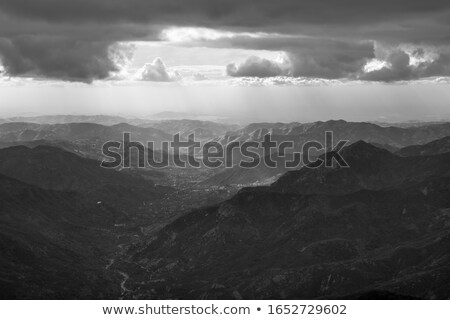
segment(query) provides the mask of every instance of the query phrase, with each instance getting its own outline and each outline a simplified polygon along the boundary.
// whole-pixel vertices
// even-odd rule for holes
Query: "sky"
[[[393,121],[450,119],[449,95],[450,73],[450,4],[449,0],[409,1],[324,0],[320,1],[290,0],[128,0],[0,0],[0,117],[29,114],[117,114],[143,117],[165,110],[219,115],[237,121],[311,121],[332,119]]]

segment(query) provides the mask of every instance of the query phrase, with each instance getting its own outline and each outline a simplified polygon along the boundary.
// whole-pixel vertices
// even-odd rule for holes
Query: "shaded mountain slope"
[[[397,154],[401,156],[411,156],[428,155],[432,155],[446,153],[450,152],[450,135],[441,139],[436,140],[423,145],[416,145],[408,146],[397,151]]]
[[[136,179],[112,170],[100,167],[100,162],[93,160],[80,157],[70,152],[65,151],[55,147],[40,145],[32,149],[24,146],[20,146],[2,149],[0,151],[0,172],[17,179],[29,183],[34,184],[46,189],[63,190],[70,190],[88,192],[99,188],[106,185],[116,185],[126,187],[131,187],[136,183]],[[147,181],[141,180],[141,184],[145,184],[149,187],[153,187],[152,181]]]
[[[154,199],[171,192],[172,188],[155,186],[151,180],[123,173],[110,169],[101,168],[98,161],[80,157],[70,152],[49,146],[38,146],[32,149],[22,146],[0,149],[0,173],[24,182],[38,186],[44,189],[55,190],[66,190],[75,191],[89,196],[93,201],[106,203],[121,208],[126,211],[132,211],[139,207],[143,201]]]
[[[107,229],[113,225],[115,218],[119,213],[108,207],[94,203],[84,197],[72,192],[50,191],[26,184],[0,174],[0,281],[2,289],[0,294],[1,298],[62,298],[66,299],[81,298],[110,298],[120,295],[120,290],[113,276],[105,271],[103,257],[112,250],[114,239]]]
[[[402,184],[419,182],[432,177],[445,177],[450,175],[450,153],[440,155],[417,157],[399,157],[384,149],[378,148],[363,141],[359,141],[343,149],[341,155],[348,164],[350,168],[339,168],[333,161],[333,167],[328,168],[323,165],[316,169],[303,168],[299,170],[288,172],[271,186],[272,190],[279,192],[309,194],[319,193],[336,194],[343,194],[369,188],[374,190],[397,187]],[[322,160],[326,158],[321,156]]]
[[[61,140],[46,140],[42,139],[40,140],[20,141],[16,141],[0,142],[0,149],[11,147],[20,146],[25,146],[29,148],[34,148],[38,146],[51,146],[56,147],[60,149],[74,153],[80,156],[99,160],[103,159],[103,155],[99,151],[99,150],[93,147],[89,144],[77,144],[69,141]]]
[[[136,276],[135,291],[138,297],[205,298],[233,298],[237,293],[244,298],[316,298],[328,296],[342,296],[379,287],[388,287],[398,293],[422,297],[447,297],[449,293],[443,284],[449,281],[438,277],[448,274],[450,229],[448,224],[450,180],[446,179],[424,183],[405,190],[377,191],[362,191],[344,196],[314,195],[294,195],[274,193],[264,189],[246,189],[232,199],[219,206],[195,211],[169,225],[148,241],[145,246],[135,248],[133,254],[136,262],[148,268],[148,274]],[[412,292],[406,283],[394,285],[404,277],[409,277],[417,287]],[[435,282],[418,282],[413,281],[425,272]],[[145,285],[137,283],[145,278]],[[427,195],[422,192],[425,188],[429,189]],[[439,282],[440,288],[433,287]]]

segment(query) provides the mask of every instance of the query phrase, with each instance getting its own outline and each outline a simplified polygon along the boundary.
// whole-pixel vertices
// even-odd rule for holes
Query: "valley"
[[[335,121],[306,124],[254,124],[238,129],[230,125],[217,126],[205,121],[174,120],[158,122],[157,128],[143,128],[128,124],[108,124],[109,118],[98,124],[61,124],[5,123],[0,126],[0,230],[1,246],[0,283],[3,287],[2,298],[131,299],[298,299],[385,297],[407,297],[418,299],[448,298],[450,279],[450,202],[450,161],[448,150],[449,125],[445,123],[403,128],[383,127],[372,124]],[[253,169],[234,168],[141,168],[107,169],[100,167],[99,149],[92,140],[105,141],[130,128],[141,134],[142,139],[166,136],[181,128],[186,132],[203,132],[205,141],[259,140],[266,133],[274,133],[280,141],[296,138],[299,142],[323,137],[324,131],[333,130],[340,137],[349,139],[350,143],[341,153],[351,166],[342,169],[335,165],[316,169],[300,168],[295,169],[258,167]]]

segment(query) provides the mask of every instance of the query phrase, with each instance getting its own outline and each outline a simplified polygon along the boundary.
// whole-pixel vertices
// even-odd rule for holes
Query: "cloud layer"
[[[299,20],[302,24],[318,26],[358,26],[410,20],[423,23],[432,21],[436,23],[448,16],[450,5],[447,0],[431,0],[427,1],[411,0],[398,0],[394,1],[384,0],[375,1],[357,0],[348,0],[338,1],[330,0],[320,1],[298,0],[218,0],[214,1],[206,0],[98,0],[1,0],[0,5],[0,10],[12,15],[33,19],[38,19],[56,22],[84,22],[88,21],[105,22],[130,22],[177,25],[202,25],[210,27],[260,27],[264,26],[268,28],[299,25]]]
[[[273,61],[252,56],[242,63],[232,63],[227,66],[227,75],[234,77],[269,77],[284,76],[332,79],[348,79],[387,82],[405,80],[412,80],[429,77],[441,77],[450,76],[450,46],[424,46],[420,44],[410,44],[407,51],[403,45],[381,44],[374,41],[356,41],[321,38],[264,35],[256,38],[248,36],[224,37],[219,39],[203,41],[203,45],[225,47],[243,47],[249,49],[266,49],[285,52],[286,56],[283,61]],[[379,60],[382,64],[380,68],[367,70],[367,66],[374,60]]]
[[[89,82],[110,77],[120,69],[121,56],[129,57],[129,51],[116,45],[120,42],[140,40],[158,40],[159,33],[167,28],[188,26],[230,31],[220,33],[211,39],[199,39],[188,44],[195,45],[282,51],[286,53],[286,61],[282,62],[253,57],[245,61],[231,63],[227,68],[227,73],[234,77],[250,76],[259,78],[280,76],[305,77],[318,77],[328,79],[350,78],[378,81],[391,81],[449,75],[450,15],[450,2],[446,0],[381,0],[377,1],[359,0],[328,0],[320,1],[298,0],[129,0],[0,0],[0,59],[6,73],[13,76],[28,76]],[[417,54],[425,48],[432,48],[434,58],[417,63]],[[386,62],[386,66],[378,70],[366,71],[365,66],[375,58]],[[147,73],[150,78],[165,78],[156,65],[149,64]],[[389,49],[389,53],[379,57],[376,47],[379,43]],[[416,47],[417,53],[409,52],[401,47],[406,44]]]

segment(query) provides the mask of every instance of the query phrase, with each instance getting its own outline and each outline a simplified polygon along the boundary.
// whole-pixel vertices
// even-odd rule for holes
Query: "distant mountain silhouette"
[[[46,115],[42,116],[13,117],[6,119],[10,122],[29,122],[43,124],[54,124],[77,123],[93,123],[105,125],[111,125],[124,122],[128,122],[126,118],[118,116],[100,115]]]
[[[401,128],[397,127],[382,127],[375,124],[363,122],[347,122],[343,120],[332,120],[324,122],[317,122],[301,124],[296,122],[287,124],[281,123],[259,123],[251,124],[242,129],[233,132],[229,132],[224,136],[217,140],[225,144],[231,141],[261,141],[266,134],[271,134],[276,141],[285,141],[291,139],[296,142],[296,146],[300,147],[304,142],[312,140],[323,142],[325,131],[333,131],[335,140],[348,140],[352,143],[361,140],[372,143],[388,145],[394,147],[401,147],[421,143],[426,143],[436,139],[450,135],[450,123],[446,123],[427,125],[416,127]]]
[[[156,113],[151,115],[150,118],[157,120],[181,120],[186,119],[195,120],[212,121],[216,121],[220,119],[220,117],[212,115],[200,114],[190,113],[180,112],[168,111],[164,111],[162,112]]]
[[[196,139],[204,140],[207,139],[213,139],[214,137],[222,135],[229,131],[235,130],[239,127],[237,125],[233,125],[225,124],[209,121],[182,119],[184,120],[165,120],[150,124],[148,126],[153,128],[158,129],[171,134],[175,134],[179,133],[182,138],[186,139],[190,134],[195,134]]]
[[[132,141],[139,141],[145,144],[149,141],[154,141],[154,148],[160,148],[161,141],[171,141],[172,136],[160,130],[152,128],[143,128],[125,123],[121,123],[110,126],[105,126],[93,123],[78,123],[56,124],[49,125],[45,124],[21,123],[5,123],[0,125],[0,141],[6,142],[13,141],[46,140],[64,140],[72,142],[96,144],[99,149],[104,142],[111,141],[123,141],[123,132],[130,132]]]
[[[316,122],[312,124],[308,124],[302,125],[294,129],[293,132],[297,132],[304,138],[311,139],[323,135],[323,131],[333,131],[335,140],[348,140],[352,143],[361,140],[371,143],[375,143],[389,145],[395,147],[400,147],[420,143],[425,143],[449,135],[447,134],[450,130],[450,123],[434,124],[415,127],[402,128],[396,127],[382,127],[366,122],[347,122],[343,120],[333,120],[324,122]]]
[[[426,121],[418,120],[410,120],[412,121],[400,122],[389,122],[371,121],[369,122],[384,127],[398,127],[403,128],[414,127],[429,126],[427,125],[442,124],[449,121],[447,120]]]

